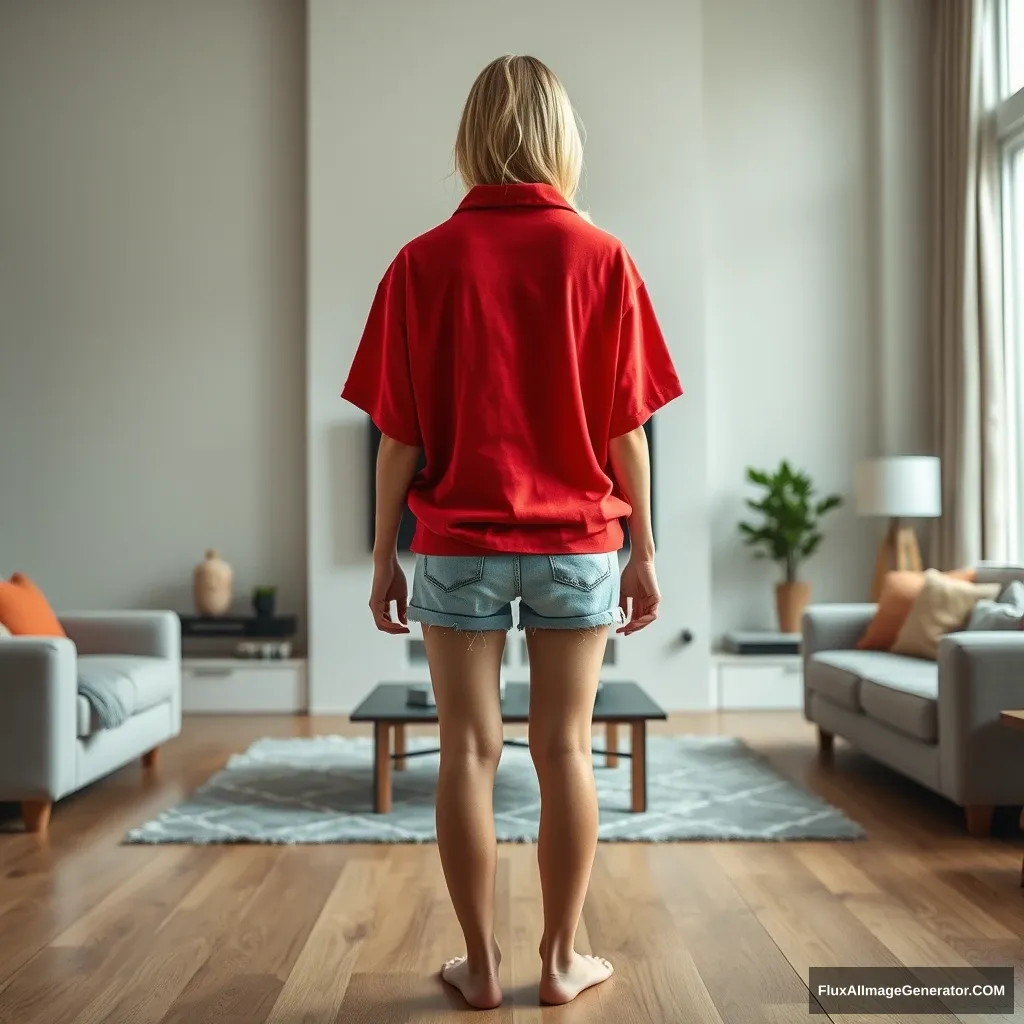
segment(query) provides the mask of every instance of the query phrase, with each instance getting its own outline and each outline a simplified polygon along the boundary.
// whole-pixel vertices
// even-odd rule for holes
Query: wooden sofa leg
[[[989,805],[969,805],[964,808],[967,828],[968,833],[973,837],[981,838],[988,837],[991,832],[991,826],[993,817],[994,807]]]
[[[827,756],[832,754],[834,747],[834,735],[818,726],[818,745],[819,751],[822,755]]]
[[[156,768],[158,762],[159,746],[145,753],[142,757],[142,764],[145,769],[150,770]]]
[[[47,833],[52,807],[52,801],[32,800],[21,801],[21,812],[26,831],[34,834],[43,835]]]

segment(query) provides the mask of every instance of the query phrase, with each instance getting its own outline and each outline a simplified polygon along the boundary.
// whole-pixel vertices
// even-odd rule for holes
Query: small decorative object
[[[412,684],[407,689],[407,705],[413,707],[432,708],[436,706],[431,684]]]
[[[868,460],[856,465],[855,494],[857,515],[889,518],[889,525],[877,554],[871,600],[878,603],[887,572],[894,570],[922,571],[922,560],[915,531],[904,521],[910,519],[938,518],[942,512],[941,489],[941,464],[939,458],[923,456],[903,456]]]
[[[292,645],[289,641],[260,642],[256,641],[244,641],[236,644],[235,653],[238,658],[269,660],[286,660],[291,657]]]
[[[259,586],[253,589],[252,600],[253,608],[257,616],[263,618],[272,618],[274,614],[276,594],[276,587],[272,586]]]
[[[228,612],[232,603],[234,574],[230,566],[219,558],[217,551],[211,549],[206,552],[205,560],[195,567],[193,578],[193,593],[196,610],[201,616],[214,617],[221,616]]]
[[[739,527],[746,544],[755,549],[755,557],[771,559],[782,567],[785,577],[776,587],[776,606],[779,628],[782,633],[799,633],[803,611],[810,599],[810,584],[798,579],[799,564],[814,554],[823,539],[819,524],[823,516],[842,504],[842,497],[834,494],[818,499],[809,475],[791,467],[785,459],[774,472],[747,468],[747,482],[763,488],[764,493],[759,500],[748,499],[746,505],[762,517],[761,523],[740,522]]]

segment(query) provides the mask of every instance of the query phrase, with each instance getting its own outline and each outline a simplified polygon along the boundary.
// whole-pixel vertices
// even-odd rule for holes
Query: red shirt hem
[[[421,521],[417,521],[417,526],[410,549],[413,553],[430,556],[476,556],[484,554],[600,554],[620,551],[624,544],[624,533],[621,526],[617,521],[610,523],[604,530],[569,541],[552,541],[550,533],[544,536],[545,531],[525,531],[509,530],[500,537],[490,536],[482,539],[481,545],[473,545],[437,534],[426,528]]]

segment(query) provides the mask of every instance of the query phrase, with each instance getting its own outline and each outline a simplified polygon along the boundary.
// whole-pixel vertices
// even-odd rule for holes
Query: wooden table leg
[[[374,788],[374,809],[376,813],[385,814],[390,812],[392,804],[391,771],[390,727],[387,723],[376,722],[374,726]]]
[[[617,722],[608,722],[606,726],[606,766],[610,768],[618,767],[619,762],[618,752],[619,748],[619,727]]]
[[[646,731],[646,722],[640,721],[632,724],[631,766],[632,772],[632,811],[636,813],[646,812],[647,806]]]
[[[393,768],[397,771],[402,771],[406,770],[407,762],[404,756],[406,753],[406,725],[404,723],[394,725],[394,754],[396,755]]]
[[[1022,831],[1024,831],[1024,809],[1022,809],[1020,820],[1019,824]],[[1024,887],[1024,859],[1022,859],[1021,882],[1021,886]]]

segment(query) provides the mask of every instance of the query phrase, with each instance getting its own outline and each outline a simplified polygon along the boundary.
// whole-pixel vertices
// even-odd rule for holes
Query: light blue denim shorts
[[[418,556],[408,611],[409,620],[466,631],[509,630],[513,627],[512,604],[519,598],[519,629],[585,629],[622,622],[619,604],[619,567],[616,553],[595,554],[536,555]]]

